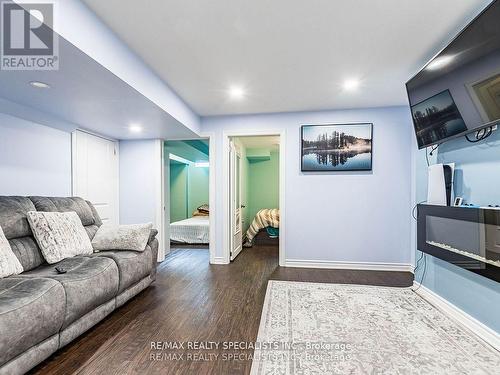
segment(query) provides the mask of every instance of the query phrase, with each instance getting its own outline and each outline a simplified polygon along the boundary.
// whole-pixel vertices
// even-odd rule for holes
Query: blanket
[[[254,238],[260,230],[268,227],[279,228],[280,216],[279,209],[263,209],[259,210],[246,233],[247,240],[250,244]]]

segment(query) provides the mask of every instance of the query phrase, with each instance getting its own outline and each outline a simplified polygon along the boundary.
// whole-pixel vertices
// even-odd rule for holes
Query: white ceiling
[[[273,112],[401,105],[408,103],[403,84],[416,71],[476,14],[488,4],[490,0],[376,0],[292,0],[214,0],[151,0],[144,2],[132,0],[83,0],[100,17],[200,115]],[[248,93],[241,101],[228,101],[227,90],[230,85],[242,85]],[[341,88],[344,80],[358,77],[363,85],[355,92],[346,92]]]
[[[59,37],[60,68],[55,71],[10,71],[0,70],[0,103],[2,110],[19,117],[46,125],[71,130],[78,127],[116,139],[174,138],[193,137],[194,133],[166,112],[63,38]],[[51,89],[35,89],[28,83],[32,81],[41,81],[51,85]],[[140,125],[144,130],[140,133],[131,133],[128,128],[133,124]],[[7,103],[2,99],[8,99]],[[15,108],[18,104],[20,109]]]

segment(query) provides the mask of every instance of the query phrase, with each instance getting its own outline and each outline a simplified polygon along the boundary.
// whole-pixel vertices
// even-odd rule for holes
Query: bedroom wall
[[[0,195],[26,195],[71,196],[71,134],[66,132],[8,115],[0,113]]]
[[[178,164],[170,163],[170,198],[171,196],[170,205],[170,223],[186,219],[188,210],[187,203],[188,191],[187,193],[188,179],[188,165],[184,164]]]
[[[225,131],[246,133],[250,130],[274,132],[285,131],[285,178],[286,228],[281,234],[285,241],[287,264],[311,264],[317,266],[334,267],[341,263],[358,262],[364,265],[403,268],[408,270],[412,255],[410,243],[411,221],[411,149],[414,136],[408,109],[404,107],[381,108],[331,111],[212,117],[202,119],[202,132],[214,134],[216,145],[216,165],[222,165],[223,155],[223,135]],[[355,122],[374,122],[374,139],[373,172],[304,173],[300,172],[300,124],[349,123]],[[223,222],[223,187],[219,184],[216,191],[216,222]],[[219,225],[216,229],[216,257],[223,259],[223,228]],[[222,167],[215,170],[217,182],[223,180]]]
[[[192,213],[201,205],[209,203],[209,168],[201,167],[196,167],[192,165],[187,168],[189,168],[188,173],[189,171],[188,179],[189,177],[188,190],[188,198],[187,202],[188,208],[188,216],[191,217]]]
[[[439,259],[426,254],[425,278],[423,262],[415,275],[415,280],[450,302],[492,329],[500,333],[500,283],[495,282]],[[486,206],[490,204],[500,204],[500,172],[500,131],[496,131],[487,141],[476,144],[470,144],[464,139],[451,140],[440,146],[438,151],[430,161],[431,163],[445,163],[456,162],[456,167],[454,189],[456,195],[464,198],[466,202]],[[415,143],[414,148],[416,189],[415,190],[415,202],[421,202],[426,200],[427,188],[427,165],[425,157],[425,150],[418,151]],[[417,249],[416,260],[421,254]]]
[[[248,201],[249,206],[248,213],[250,224],[253,219],[259,210],[265,208],[279,208],[279,151],[271,151],[271,160],[249,162],[248,183],[248,192],[249,196]]]
[[[208,161],[208,155],[189,145],[183,141],[167,141],[165,144],[165,163],[170,164],[170,180],[169,184],[170,188],[170,197],[171,201],[170,208],[170,222],[180,221],[191,217],[193,212],[201,205],[209,203],[209,168],[201,167],[195,167],[194,163],[201,161]],[[174,154],[194,164],[180,164],[177,162],[171,163],[169,159],[169,154]]]

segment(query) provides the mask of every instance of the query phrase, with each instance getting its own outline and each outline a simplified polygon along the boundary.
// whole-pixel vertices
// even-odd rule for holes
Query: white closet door
[[[103,222],[109,224],[119,224],[119,167],[118,142],[113,141],[78,130],[73,133],[72,151],[73,173],[73,195],[81,197],[93,203]]]

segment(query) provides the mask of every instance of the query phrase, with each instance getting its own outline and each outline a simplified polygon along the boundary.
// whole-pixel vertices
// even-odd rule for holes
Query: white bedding
[[[191,244],[209,244],[209,216],[197,216],[191,218],[175,222],[170,224],[171,233],[169,238],[173,241],[181,242]]]

